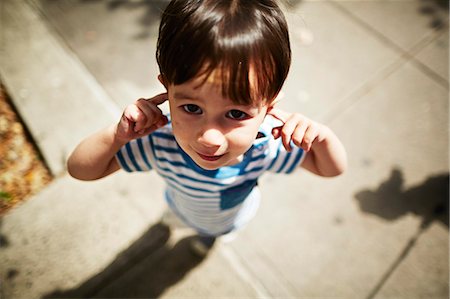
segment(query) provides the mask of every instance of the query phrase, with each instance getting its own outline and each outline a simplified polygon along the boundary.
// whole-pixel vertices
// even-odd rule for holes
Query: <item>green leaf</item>
[[[2,191],[0,191],[0,200],[6,202],[8,202],[12,200],[12,195],[10,193]]]

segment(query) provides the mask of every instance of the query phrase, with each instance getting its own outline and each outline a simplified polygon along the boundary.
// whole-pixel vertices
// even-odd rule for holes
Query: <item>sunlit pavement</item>
[[[245,297],[338,298],[448,298],[448,9],[443,1],[289,1],[287,15],[291,32],[293,63],[280,106],[288,110],[300,112],[331,127],[345,144],[349,157],[349,169],[344,175],[333,179],[319,178],[300,170],[289,176],[265,175],[259,182],[264,198],[258,215],[233,241],[218,243],[206,258],[194,257],[189,250],[190,230],[173,225],[171,232],[159,222],[165,210],[163,181],[154,173],[132,174],[119,173],[101,181],[88,183],[73,180],[65,172],[65,160],[72,149],[83,137],[117,120],[125,105],[141,97],[149,97],[163,90],[156,78],[158,71],[154,56],[160,12],[167,1],[97,1],[3,0],[1,12],[2,50],[0,68],[1,78],[55,177],[52,184],[24,204],[14,209],[1,219],[0,277],[3,298],[80,298],[84,297],[123,298]]]

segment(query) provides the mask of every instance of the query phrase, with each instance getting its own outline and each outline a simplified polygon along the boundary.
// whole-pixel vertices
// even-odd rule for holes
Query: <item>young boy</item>
[[[321,176],[337,176],[346,169],[346,155],[343,146],[330,129],[299,114],[287,113],[273,107],[287,75],[292,60],[286,20],[274,0],[249,1],[245,0],[172,0],[162,15],[156,56],[160,71],[159,79],[168,92],[149,99],[140,99],[126,108],[119,122],[89,137],[80,143],[68,160],[68,171],[73,177],[83,180],[94,180],[107,176],[121,168],[127,171],[157,171],[167,183],[165,198],[173,212],[189,226],[197,231],[206,245],[211,245],[217,236],[224,235],[245,225],[254,215],[258,207],[260,198],[256,180],[265,172],[290,173],[299,166]],[[169,100],[170,115],[165,116],[157,106]]]

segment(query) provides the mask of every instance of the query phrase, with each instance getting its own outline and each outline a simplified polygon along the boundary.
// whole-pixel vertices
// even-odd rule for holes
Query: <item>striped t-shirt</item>
[[[253,218],[259,205],[260,196],[257,186],[257,179],[266,171],[278,173],[290,173],[297,168],[306,155],[301,148],[293,146],[291,153],[285,150],[280,137],[276,141],[271,134],[272,128],[280,126],[280,122],[271,116],[267,116],[259,129],[261,137],[256,139],[250,149],[245,153],[242,161],[235,165],[222,167],[216,170],[205,170],[198,166],[179,146],[173,134],[171,123],[147,136],[131,141],[119,150],[116,156],[120,166],[127,172],[156,170],[162,177],[167,185],[165,197],[172,210],[188,225],[197,230],[200,234],[216,236],[227,233],[244,225]]]

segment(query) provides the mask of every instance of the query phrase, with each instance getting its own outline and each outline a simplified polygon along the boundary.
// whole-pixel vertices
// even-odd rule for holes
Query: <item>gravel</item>
[[[32,139],[21,121],[10,100],[3,85],[0,88],[0,215],[2,215],[14,207],[23,202],[44,188],[50,182],[52,178],[49,171],[34,144]]]

